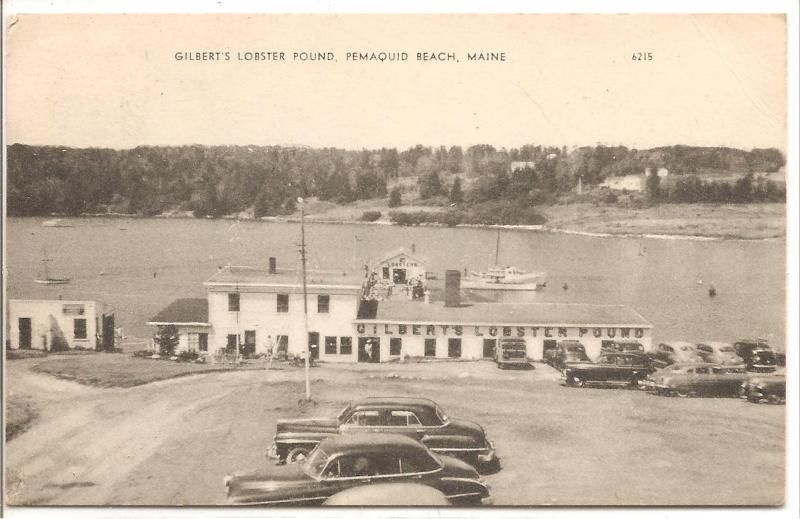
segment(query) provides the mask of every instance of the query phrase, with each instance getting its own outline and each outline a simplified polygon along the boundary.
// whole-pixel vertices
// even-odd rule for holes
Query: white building
[[[419,279],[423,281],[426,277],[426,270],[425,261],[420,257],[406,253],[404,249],[401,248],[386,255],[379,260],[378,265],[379,276],[383,282],[402,285],[411,280]]]
[[[179,333],[178,351],[186,350],[212,354],[220,350],[235,351],[238,345],[240,352],[260,354],[281,349],[291,355],[303,354],[307,346],[311,346],[312,356],[331,362],[352,360],[354,354],[352,321],[356,318],[361,289],[361,279],[350,275],[309,273],[307,279],[309,335],[305,337],[304,310],[302,283],[295,273],[236,266],[229,266],[220,270],[205,282],[208,297],[204,300],[176,300],[147,323],[154,326],[176,325]]]
[[[99,305],[93,301],[41,300],[8,300],[7,339],[11,349],[39,349],[48,351],[80,348],[95,350],[98,334],[98,325]]]
[[[642,175],[626,175],[622,176],[614,176],[606,178],[605,181],[600,184],[600,187],[604,187],[612,190],[638,192],[644,191],[646,186],[645,181],[645,177]]]
[[[624,306],[551,303],[461,303],[459,275],[445,283],[445,303],[402,300],[362,300],[362,278],[340,274],[309,274],[307,279],[309,336],[305,335],[302,283],[295,274],[245,267],[224,267],[205,282],[207,299],[178,299],[147,323],[156,326],[175,325],[180,333],[178,351],[190,350],[209,355],[221,350],[263,354],[271,347],[284,350],[289,355],[300,355],[312,344],[312,356],[328,362],[369,362],[397,360],[406,356],[417,357],[473,359],[492,358],[499,341],[504,337],[524,338],[530,359],[542,361],[545,350],[555,347],[558,340],[575,339],[582,343],[590,357],[595,358],[607,342],[623,339],[636,340],[650,350],[652,325],[634,310]]]
[[[379,357],[381,361],[397,359],[406,355],[416,357],[481,359],[492,358],[499,339],[506,337],[524,338],[528,357],[534,360],[542,360],[544,351],[555,347],[558,340],[574,339],[580,341],[591,358],[599,357],[601,346],[613,340],[628,339],[640,342],[646,350],[651,349],[651,324],[631,308],[619,305],[597,305],[550,303],[474,303],[448,307],[441,303],[426,303],[406,301],[381,301],[374,319],[355,319],[359,348],[368,341],[379,347]]]
[[[535,161],[511,161],[509,167],[510,172],[513,173],[518,170],[526,169],[535,169]]]

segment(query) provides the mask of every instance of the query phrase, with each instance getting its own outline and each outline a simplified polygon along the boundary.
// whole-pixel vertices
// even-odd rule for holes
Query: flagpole
[[[307,286],[306,275],[306,254],[305,243],[304,220],[304,199],[298,198],[301,208],[301,247],[300,247],[302,271],[303,304],[304,314],[304,323],[306,343],[305,354],[305,378],[306,400],[311,400],[310,383],[310,344],[308,320]]]

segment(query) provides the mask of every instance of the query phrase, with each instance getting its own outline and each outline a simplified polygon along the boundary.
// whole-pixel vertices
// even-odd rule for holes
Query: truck
[[[505,369],[515,367],[528,369],[532,367],[527,354],[527,346],[525,340],[521,338],[501,338],[497,347],[495,359],[499,369]]]

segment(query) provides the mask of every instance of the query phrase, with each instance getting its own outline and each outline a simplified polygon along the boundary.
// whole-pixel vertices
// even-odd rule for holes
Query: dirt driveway
[[[7,444],[7,497],[11,505],[208,505],[224,501],[222,478],[231,472],[272,465],[263,456],[280,417],[334,415],[350,399],[365,395],[414,395],[435,398],[450,415],[481,422],[498,447],[503,469],[487,477],[498,505],[668,505],[777,505],[784,500],[784,406],[754,405],[735,399],[669,399],[633,390],[568,388],[561,385],[557,372],[543,365],[532,371],[500,371],[490,362],[389,365],[328,365],[312,369],[313,404],[304,403],[302,370],[294,368],[202,374],[125,389],[97,389],[32,373],[28,369],[34,361],[7,362],[9,392],[36,398],[40,416],[30,429]]]

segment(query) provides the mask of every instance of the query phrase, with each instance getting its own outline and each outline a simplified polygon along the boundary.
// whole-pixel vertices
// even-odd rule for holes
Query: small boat
[[[486,272],[469,272],[461,284],[463,288],[470,289],[501,290],[536,290],[545,286],[546,282],[546,273],[542,272],[528,272],[512,266],[498,267],[489,268]]]
[[[48,227],[73,227],[72,224],[61,219],[55,219],[47,220],[42,223],[43,226]]]
[[[495,251],[495,266],[490,268],[485,272],[465,272],[465,276],[461,283],[462,287],[468,289],[499,290],[536,290],[546,286],[546,272],[529,272],[513,266],[499,266],[500,231],[498,229]]]
[[[53,260],[48,258],[44,249],[42,262],[43,266],[43,271],[44,275],[39,277],[34,280],[35,283],[47,285],[55,285],[66,284],[70,282],[72,278],[60,277],[54,277],[50,275],[47,264]]]

